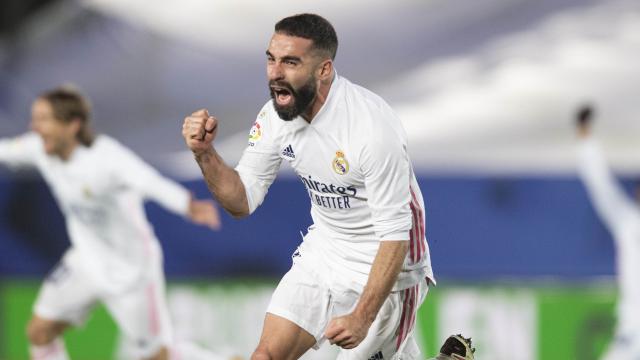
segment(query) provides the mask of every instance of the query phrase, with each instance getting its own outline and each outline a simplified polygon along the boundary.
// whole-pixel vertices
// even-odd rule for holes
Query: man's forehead
[[[274,33],[270,41],[268,51],[275,56],[281,56],[292,55],[301,57],[307,53],[312,44],[312,40],[300,37],[279,33]]]
[[[51,106],[48,101],[44,99],[38,98],[32,102],[32,107],[31,105],[32,110],[41,112],[46,111],[44,112],[49,111],[51,110]]]

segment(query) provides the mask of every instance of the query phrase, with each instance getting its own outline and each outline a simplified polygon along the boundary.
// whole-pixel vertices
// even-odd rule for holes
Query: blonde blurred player
[[[596,140],[592,138],[591,120],[593,111],[591,107],[582,107],[577,114],[577,129],[579,140],[578,154],[579,174],[586,188],[592,203],[600,217],[611,233],[614,240],[616,252],[616,265],[618,288],[617,323],[613,340],[602,359],[607,360],[635,360],[640,359],[640,283],[637,278],[640,273],[640,205],[627,195],[608,167],[601,149]],[[640,187],[636,191],[640,197]]]
[[[104,135],[95,136],[90,129],[90,107],[82,95],[70,89],[60,88],[41,94],[32,104],[31,132],[15,138],[0,140],[0,162],[12,166],[29,166],[38,168],[48,184],[65,217],[71,245],[57,266],[44,281],[35,304],[33,316],[27,328],[32,359],[55,360],[68,358],[61,335],[68,326],[82,323],[97,302],[103,303],[124,334],[134,345],[137,358],[144,359],[168,359],[175,350],[171,342],[171,331],[165,298],[165,282],[162,266],[162,252],[152,228],[145,216],[142,200],[150,199],[158,202],[167,209],[192,221],[216,229],[220,227],[219,214],[211,201],[193,199],[186,189],[161,175],[114,139]]]
[[[266,66],[272,100],[263,106],[250,133],[249,143],[236,169],[226,165],[212,146],[218,122],[205,110],[195,112],[184,120],[183,136],[201,168],[210,190],[224,208],[237,217],[249,215],[261,204],[283,160],[288,161],[306,188],[311,202],[311,213],[314,224],[293,256],[293,265],[275,290],[268,308],[260,341],[252,356],[254,360],[276,360],[295,359],[326,341],[341,347],[338,359],[418,359],[420,352],[413,336],[417,309],[424,300],[433,277],[428,246],[425,236],[424,203],[407,151],[407,137],[400,121],[388,104],[378,96],[338,75],[333,66],[338,43],[334,28],[326,19],[314,14],[300,14],[285,18],[277,23],[266,53]]]

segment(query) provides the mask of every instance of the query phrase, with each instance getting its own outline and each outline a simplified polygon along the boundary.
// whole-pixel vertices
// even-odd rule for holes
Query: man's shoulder
[[[254,129],[257,125],[263,128],[268,128],[270,132],[276,132],[280,131],[287,122],[281,120],[273,104],[272,100],[268,100],[265,104],[261,109],[257,115],[254,121],[253,125]]]
[[[346,99],[357,106],[368,107],[376,109],[386,109],[391,107],[388,104],[381,96],[369,89],[361,85],[352,82],[345,78],[341,77],[339,79],[339,85]]]
[[[253,121],[248,136],[248,145],[251,147],[255,147],[260,143],[268,143],[270,144],[281,136],[285,121],[281,121],[270,99],[261,109]]]
[[[104,161],[110,161],[107,159],[111,159],[116,162],[125,158],[136,157],[135,153],[128,147],[115,138],[104,134],[99,134],[95,139],[92,145],[88,149],[92,157],[98,157]]]
[[[265,121],[272,121],[273,118],[278,116],[276,111],[273,105],[273,101],[272,100],[268,100],[262,107],[258,113],[255,120],[258,121],[264,122]]]
[[[353,83],[343,78],[342,91],[345,98],[345,105],[350,108],[349,112],[354,121],[353,122],[360,130],[369,133],[374,132],[388,135],[390,131],[400,124],[390,105],[381,97],[372,91],[362,86]],[[381,131],[375,131],[376,129]]]
[[[406,143],[406,135],[399,119],[393,110],[384,99],[372,91],[362,86],[352,83],[346,79],[342,78],[341,83],[341,90],[344,97],[345,106],[349,108],[348,114],[349,122],[353,134],[357,134],[357,138],[354,139],[354,146],[358,146],[367,147],[373,144],[387,143],[391,141],[395,143],[395,138],[402,143]]]
[[[89,148],[93,151],[99,152],[110,151],[116,151],[122,149],[124,146],[119,141],[112,137],[104,134],[100,134],[96,136],[94,141]]]

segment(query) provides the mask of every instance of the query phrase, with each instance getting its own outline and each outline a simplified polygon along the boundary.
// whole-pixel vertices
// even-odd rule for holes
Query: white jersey
[[[597,143],[592,139],[581,141],[579,152],[579,173],[597,212],[610,231],[615,242],[617,275],[619,291],[618,310],[618,323],[619,331],[626,332],[640,332],[640,283],[637,278],[640,273],[640,208],[625,192],[608,168],[601,150]]]
[[[393,290],[400,290],[413,286],[426,277],[433,281],[429,251],[425,236],[424,203],[407,152],[407,137],[400,121],[389,106],[377,95],[335,74],[327,100],[309,125],[301,116],[287,122],[280,119],[270,100],[258,115],[249,136],[249,144],[236,168],[246,189],[250,212],[254,211],[262,202],[279,169],[282,159],[288,161],[305,187],[311,200],[311,213],[314,225],[310,229],[316,236],[306,236],[301,247],[322,260],[317,264],[328,269],[364,288],[381,240],[410,240],[409,252]]]
[[[65,259],[85,270],[104,289],[111,292],[123,290],[135,285],[150,270],[150,261],[161,261],[161,250],[154,232],[145,215],[143,203],[145,197],[155,201],[176,214],[186,215],[190,196],[186,189],[163,177],[129,150],[112,138],[102,135],[97,138],[91,147],[78,146],[67,161],[45,154],[40,136],[33,132],[15,138],[0,140],[0,162],[12,166],[34,166],[39,170],[50,187],[66,220],[66,225],[72,246]]]

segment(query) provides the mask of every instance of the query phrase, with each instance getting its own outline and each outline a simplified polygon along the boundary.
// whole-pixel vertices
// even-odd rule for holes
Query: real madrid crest
[[[341,151],[337,151],[336,153],[336,157],[333,159],[332,164],[333,169],[337,174],[342,175],[346,174],[349,170],[349,164],[345,157],[344,153]]]

